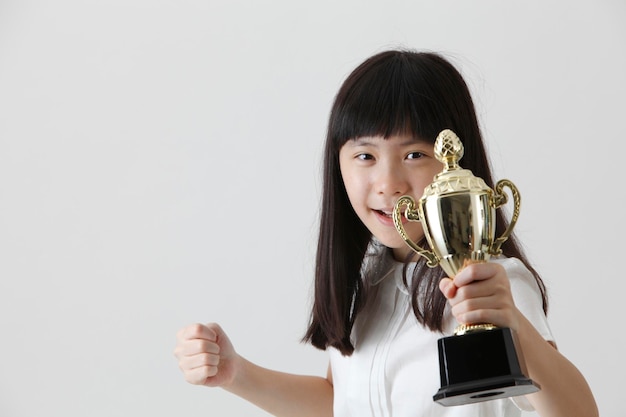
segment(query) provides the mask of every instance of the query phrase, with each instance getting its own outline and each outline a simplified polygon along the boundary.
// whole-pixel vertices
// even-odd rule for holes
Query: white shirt
[[[444,336],[437,332],[433,332],[419,324],[412,311],[410,297],[402,279],[403,264],[394,261],[390,271],[373,282],[377,293],[365,309],[359,313],[351,335],[355,350],[351,356],[344,356],[334,348],[329,349],[334,388],[334,417],[343,417],[509,417],[521,415],[521,411],[510,398],[501,399],[460,406],[444,407],[433,401],[433,396],[440,387],[439,365],[437,340]],[[553,340],[542,306],[541,295],[533,276],[518,259],[495,259],[491,261],[501,263],[508,273],[516,306],[529,320],[546,340]],[[445,315],[445,335],[451,335],[457,323],[447,308]],[[406,277],[411,278],[411,268]],[[522,405],[526,401],[515,401]]]

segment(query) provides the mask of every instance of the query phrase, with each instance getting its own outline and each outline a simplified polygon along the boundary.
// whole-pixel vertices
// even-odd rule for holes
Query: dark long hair
[[[452,129],[461,138],[465,150],[461,165],[483,179],[493,189],[494,183],[470,92],[461,75],[454,66],[439,54],[404,50],[391,50],[372,56],[355,69],[344,82],[335,98],[330,116],[324,153],[323,178],[323,189],[316,263],[314,300],[309,327],[303,339],[322,349],[332,346],[348,356],[355,350],[350,339],[351,330],[358,313],[366,302],[366,285],[361,276],[362,263],[372,235],[355,213],[349,201],[340,172],[339,151],[347,141],[365,136],[381,136],[387,138],[396,134],[409,134],[433,143],[439,132],[446,128]],[[411,285],[412,307],[419,322],[433,331],[442,331],[446,299],[438,288],[438,282],[445,275],[439,267],[433,269],[418,267]],[[534,275],[542,294],[544,310],[547,310],[547,297],[543,281],[526,259],[513,235],[502,246],[504,255],[521,259]],[[497,210],[496,231],[500,235],[508,223],[501,210]]]

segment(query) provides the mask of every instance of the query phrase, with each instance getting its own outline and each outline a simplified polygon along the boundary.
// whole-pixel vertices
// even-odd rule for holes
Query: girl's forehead
[[[412,135],[392,135],[387,137],[380,135],[376,136],[362,136],[351,139],[345,144],[350,144],[358,146],[361,145],[383,145],[386,143],[403,146],[406,145],[434,145],[431,141]]]

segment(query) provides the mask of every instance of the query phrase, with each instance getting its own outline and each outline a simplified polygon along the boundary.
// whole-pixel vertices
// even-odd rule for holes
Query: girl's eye
[[[420,152],[412,152],[407,155],[407,159],[418,159],[424,156],[424,154]]]
[[[357,159],[362,160],[372,160],[373,158],[374,157],[370,154],[363,153],[358,155],[357,154]]]

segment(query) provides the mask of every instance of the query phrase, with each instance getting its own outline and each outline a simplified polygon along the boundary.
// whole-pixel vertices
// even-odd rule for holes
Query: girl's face
[[[350,203],[360,219],[374,236],[383,244],[393,250],[394,256],[397,260],[404,260],[411,250],[406,244],[394,227],[392,213],[396,202],[402,195],[410,195],[417,201],[421,196],[426,186],[432,182],[435,175],[442,171],[444,165],[435,158],[433,144],[416,139],[408,135],[396,135],[386,139],[382,137],[363,137],[348,141],[340,150],[339,157],[341,173]],[[424,238],[423,230],[420,222],[405,222],[404,226],[408,235],[416,242]]]

